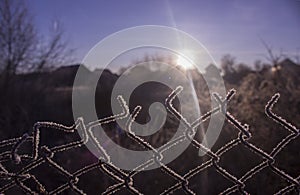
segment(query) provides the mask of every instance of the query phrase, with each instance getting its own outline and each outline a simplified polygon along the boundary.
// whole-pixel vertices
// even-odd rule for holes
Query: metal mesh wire
[[[227,105],[229,101],[235,93],[235,90],[231,90],[224,99],[217,94],[213,95],[219,105],[193,122],[188,122],[174,107],[172,103],[175,98],[183,88],[179,87],[171,93],[166,100],[167,110],[184,123],[185,129],[185,133],[174,140],[166,144],[158,150],[140,136],[135,135],[131,128],[132,123],[134,122],[142,107],[137,106],[132,113],[121,96],[117,97],[123,110],[120,114],[85,124],[83,118],[79,118],[73,126],[66,126],[50,122],[37,122],[34,126],[32,131],[27,133],[20,137],[1,141],[0,148],[10,148],[10,150],[0,153],[0,180],[5,182],[0,188],[0,193],[4,193],[13,188],[20,188],[24,193],[33,194],[54,194],[61,193],[67,190],[67,189],[79,194],[86,194],[77,185],[81,176],[98,169],[105,173],[116,182],[106,189],[102,194],[110,194],[118,191],[124,188],[134,194],[143,194],[135,186],[135,176],[139,174],[146,168],[154,164],[158,164],[161,170],[177,181],[176,185],[168,186],[160,194],[169,194],[177,190],[181,189],[188,194],[195,194],[189,187],[189,180],[193,177],[209,167],[213,168],[233,184],[219,194],[230,194],[236,192],[243,194],[250,194],[245,190],[246,182],[265,169],[269,169],[290,184],[275,193],[277,194],[286,194],[292,191],[299,193],[300,186],[299,183],[300,176],[294,178],[281,169],[276,166],[275,157],[286,145],[299,136],[299,130],[294,126],[281,117],[272,112],[273,107],[280,97],[278,93],[274,95],[265,107],[265,111],[266,115],[282,126],[291,133],[283,139],[273,148],[272,152],[268,153],[248,141],[252,136],[247,125],[240,122],[230,113],[226,109]],[[109,155],[93,133],[93,127],[115,121],[118,119],[127,119],[127,135],[136,142],[141,144],[144,148],[153,151],[153,158],[136,167],[133,171],[127,172],[120,169],[111,162]],[[198,126],[210,118],[210,116],[220,112],[225,115],[227,121],[237,129],[239,133],[237,138],[232,140],[214,152],[193,138]],[[190,140],[193,146],[205,152],[209,159],[198,166],[188,171],[184,174],[180,174],[162,162],[165,151],[170,150],[177,144],[184,140]],[[237,177],[220,165],[220,159],[222,155],[229,151],[238,144],[242,144],[264,160],[249,170],[242,177]],[[72,173],[56,162],[53,157],[59,153],[63,152],[67,152],[75,148],[82,148],[87,141],[91,141],[98,148],[102,155],[98,162],[86,166]],[[76,140],[66,144],[49,147],[45,145],[41,146],[40,141],[40,134],[42,129],[54,129],[69,133],[81,132],[81,140]],[[44,164],[49,165],[65,177],[68,181],[51,191],[46,191],[47,187],[42,184],[33,173],[33,170]],[[20,154],[20,147],[26,142],[32,143],[32,153],[28,154]],[[3,165],[8,162],[22,166],[17,172],[10,172],[8,168]],[[35,188],[26,185],[25,181],[30,179],[34,182]]]

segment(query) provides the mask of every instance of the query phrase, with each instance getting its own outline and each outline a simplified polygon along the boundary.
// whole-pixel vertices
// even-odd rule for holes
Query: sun
[[[190,69],[192,69],[194,67],[192,63],[187,59],[184,57],[180,55],[177,56],[177,62],[176,60],[177,65],[178,65],[185,69],[185,70]]]

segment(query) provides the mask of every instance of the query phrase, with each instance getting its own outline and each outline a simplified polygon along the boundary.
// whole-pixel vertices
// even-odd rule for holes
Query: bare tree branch
[[[58,22],[54,23],[55,24],[52,28],[50,34],[45,41],[38,34],[31,15],[23,2],[12,0],[2,0],[0,3],[0,44],[1,48],[0,53],[0,69],[1,73],[7,75],[4,77],[10,77],[18,72],[35,71],[41,71],[49,67],[60,65],[65,62],[71,54],[71,50],[67,50],[67,44],[63,39],[63,32]]]
[[[285,56],[283,53],[282,49],[281,48],[278,54],[274,53],[273,48],[268,45],[263,39],[259,39],[261,40],[261,42],[267,51],[267,55],[265,56],[266,60],[267,60],[272,64],[270,65],[277,66],[278,66],[280,62]]]

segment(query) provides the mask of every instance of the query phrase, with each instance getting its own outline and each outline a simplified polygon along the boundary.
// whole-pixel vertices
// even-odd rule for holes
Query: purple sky
[[[49,0],[45,1],[31,0],[27,0],[30,9],[35,17],[35,21],[40,31],[46,33],[52,21],[58,19],[63,25],[66,37],[69,41],[71,47],[76,48],[76,59],[79,63],[87,52],[98,42],[107,36],[122,29],[139,25],[163,25],[175,27],[188,33],[204,44],[218,62],[223,55],[229,53],[236,57],[239,62],[253,63],[255,59],[265,59],[261,56],[266,53],[265,49],[261,43],[260,38],[264,40],[277,51],[282,50],[290,55],[300,54],[300,0],[254,0],[250,1],[236,0],[205,1],[193,0],[188,1],[174,0],[153,0],[149,1],[133,0],[115,0],[103,1],[95,0],[91,1],[75,0]]]

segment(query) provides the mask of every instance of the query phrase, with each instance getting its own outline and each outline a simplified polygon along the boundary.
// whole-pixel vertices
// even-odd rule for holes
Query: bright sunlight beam
[[[193,64],[184,57],[180,55],[178,55],[176,63],[180,66],[186,70],[188,69],[192,69],[194,67]]]

